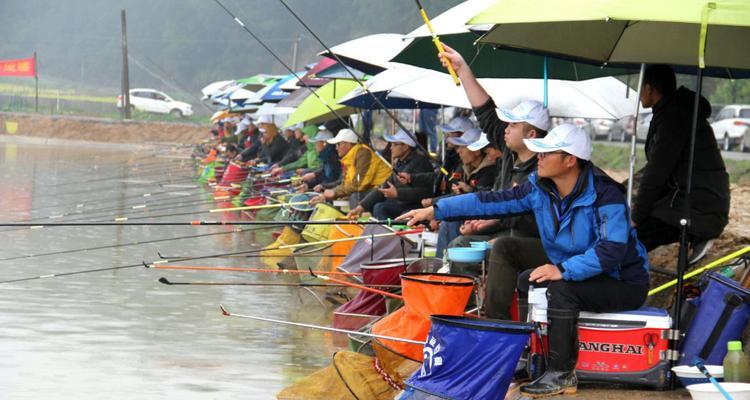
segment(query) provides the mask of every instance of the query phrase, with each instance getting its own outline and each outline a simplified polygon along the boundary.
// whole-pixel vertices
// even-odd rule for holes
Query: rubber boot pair
[[[578,352],[578,340],[577,319],[578,313],[566,310],[548,310],[548,333],[549,353],[547,369],[543,375],[520,389],[522,395],[534,398],[545,397],[563,394],[569,395],[577,393],[577,378],[575,374]]]

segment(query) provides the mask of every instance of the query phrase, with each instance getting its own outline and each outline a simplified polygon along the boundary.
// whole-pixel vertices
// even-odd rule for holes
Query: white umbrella
[[[253,117],[266,116],[272,116],[287,115],[293,113],[295,110],[295,108],[289,107],[278,107],[276,103],[270,103],[266,102],[261,105],[254,114]]]
[[[465,22],[478,13],[494,4],[497,0],[467,0],[435,17],[430,20],[432,27],[436,34],[441,35],[448,35],[470,33]],[[426,25],[423,25],[404,36],[404,40],[418,38],[431,37],[431,33]],[[481,29],[477,25],[471,29]]]
[[[240,87],[232,92],[229,96],[229,99],[234,100],[232,101],[243,100],[248,99],[253,97],[253,96],[257,93],[252,91],[244,89],[245,88]]]
[[[572,117],[618,119],[631,114],[637,97],[634,91],[627,89],[629,97],[625,98],[627,86],[616,78],[606,77],[577,82],[556,80],[548,80],[548,98],[550,114],[559,117]],[[391,63],[392,68],[373,77],[367,84],[371,92],[389,92],[389,97],[407,98],[422,102],[465,108],[472,108],[463,89],[454,85],[449,74],[403,64]],[[522,101],[531,99],[543,102],[543,79],[512,79],[484,78],[479,81],[492,97],[498,107],[512,108]],[[364,95],[360,89],[356,89],[339,102],[344,102],[356,96]]]
[[[333,58],[332,53],[340,57],[345,64],[366,73],[374,74],[387,68],[387,62],[402,50],[406,44],[403,40],[404,35],[400,34],[386,33],[380,33],[366,36],[348,41],[335,46],[331,47],[331,53],[324,51],[317,55]]]
[[[206,99],[216,92],[223,90],[231,86],[236,85],[236,82],[233,80],[225,80],[223,81],[219,81],[211,83],[203,88],[201,92],[203,95],[203,99]]]

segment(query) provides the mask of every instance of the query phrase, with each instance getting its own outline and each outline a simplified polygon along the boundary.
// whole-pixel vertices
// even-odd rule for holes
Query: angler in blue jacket
[[[543,139],[523,139],[528,148],[537,153],[538,165],[537,172],[530,175],[527,182],[508,190],[473,193],[439,200],[434,207],[413,210],[398,219],[409,219],[410,225],[433,218],[444,220],[487,219],[532,212],[535,216],[546,258],[544,265],[524,265],[526,259],[540,259],[535,255],[516,254],[510,258],[518,271],[527,269],[518,279],[519,291],[527,291],[529,284],[548,287],[549,363],[546,373],[520,390],[526,395],[533,397],[575,393],[577,389],[575,370],[577,359],[577,319],[580,311],[613,312],[639,308],[645,301],[649,287],[648,259],[645,248],[639,241],[631,224],[623,187],[589,162],[593,148],[588,134],[570,124],[563,124],[553,129]]]

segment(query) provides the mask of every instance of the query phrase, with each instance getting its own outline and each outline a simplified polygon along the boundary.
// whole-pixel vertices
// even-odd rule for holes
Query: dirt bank
[[[205,125],[159,122],[151,122],[123,121],[107,119],[65,116],[48,116],[31,114],[11,113],[0,113],[0,134],[72,140],[80,140],[109,143],[133,143],[137,144],[150,142],[196,143],[209,136],[209,127]]]

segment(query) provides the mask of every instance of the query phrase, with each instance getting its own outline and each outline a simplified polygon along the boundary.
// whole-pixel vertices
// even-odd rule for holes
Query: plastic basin
[[[705,383],[709,383],[708,379],[703,375],[697,367],[685,365],[682,365],[671,368],[682,384],[682,385],[686,387],[690,385]],[[710,374],[719,381],[723,381],[723,366],[719,365],[705,365]]]
[[[480,263],[484,261],[486,250],[486,248],[462,247],[458,247],[454,248],[448,248],[448,260],[453,262],[476,263]]]
[[[690,393],[693,400],[724,400],[723,396],[715,386],[711,383],[701,383],[687,386],[687,389]],[[728,392],[731,397],[735,400],[750,400],[750,383],[728,382],[724,382],[720,384],[724,390]]]

